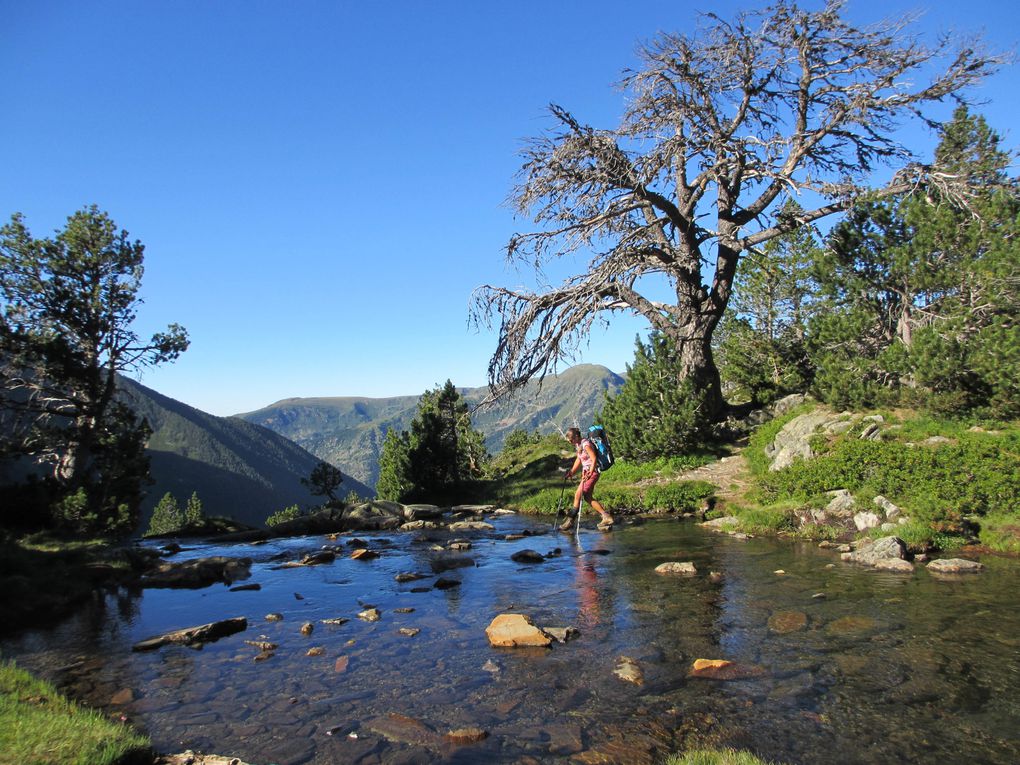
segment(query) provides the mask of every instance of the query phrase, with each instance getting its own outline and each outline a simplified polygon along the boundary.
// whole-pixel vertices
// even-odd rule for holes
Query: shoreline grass
[[[34,677],[11,661],[0,661],[0,765],[139,765],[153,762],[154,755],[149,738],[124,724],[111,720],[95,710],[86,708],[64,697],[49,683]]]

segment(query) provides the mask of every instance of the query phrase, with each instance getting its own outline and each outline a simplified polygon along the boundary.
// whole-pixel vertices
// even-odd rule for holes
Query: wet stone
[[[787,634],[805,629],[807,625],[807,616],[803,612],[795,611],[784,611],[773,614],[768,621],[768,626],[771,631],[778,634]]]
[[[835,620],[826,625],[825,632],[832,636],[847,637],[859,637],[873,633],[881,628],[874,618],[862,615],[849,615]]]

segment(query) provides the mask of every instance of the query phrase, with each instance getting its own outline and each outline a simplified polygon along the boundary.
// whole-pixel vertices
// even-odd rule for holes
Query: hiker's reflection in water
[[[600,623],[601,617],[600,594],[598,590],[598,577],[594,563],[590,555],[581,550],[574,558],[576,573],[575,585],[578,591],[579,607],[578,621],[581,629],[594,627]]]

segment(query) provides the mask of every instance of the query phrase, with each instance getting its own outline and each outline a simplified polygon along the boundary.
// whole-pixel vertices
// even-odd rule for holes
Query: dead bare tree
[[[894,134],[903,119],[916,119],[938,128],[929,107],[948,98],[962,99],[961,91],[994,71],[1006,58],[984,52],[976,42],[943,39],[928,47],[909,31],[915,18],[906,17],[859,29],[843,18],[843,1],[831,0],[816,13],[783,1],[728,21],[707,13],[693,36],[663,33],[640,49],[641,68],[626,72],[622,84],[630,103],[617,129],[599,130],[584,124],[559,105],[550,106],[555,129],[526,143],[518,179],[509,201],[517,211],[531,217],[541,230],[513,235],[507,247],[508,260],[533,265],[537,272],[554,259],[579,254],[590,257],[586,271],[540,293],[485,284],[473,294],[472,319],[479,326],[499,326],[498,345],[488,367],[493,398],[512,392],[571,358],[593,325],[617,311],[635,312],[677,343],[682,373],[704,391],[714,414],[726,408],[711,350],[711,337],[727,306],[740,256],[775,237],[848,208],[861,198],[889,196],[935,180]],[[666,279],[676,297],[668,303],[649,299],[647,285]],[[804,210],[795,216],[782,214],[783,203],[796,194]],[[880,165],[896,169],[890,182],[870,185]]]

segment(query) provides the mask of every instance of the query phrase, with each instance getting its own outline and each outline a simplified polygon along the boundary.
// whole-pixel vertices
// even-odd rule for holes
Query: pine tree
[[[184,517],[175,497],[168,491],[155,507],[145,536],[153,536],[173,533],[181,529],[184,523]]]
[[[689,452],[704,440],[710,420],[708,408],[690,380],[685,378],[675,350],[675,343],[667,336],[653,332],[646,345],[637,338],[634,363],[627,366],[626,381],[616,396],[608,397],[601,414],[601,419],[613,440],[614,452],[622,458],[637,462]]]
[[[183,515],[183,526],[196,527],[202,526],[206,518],[203,510],[202,503],[197,494],[197,492],[193,492],[186,505]]]
[[[387,432],[381,450],[379,464],[379,475],[376,487],[377,496],[381,499],[402,502],[413,489],[410,465],[410,438],[406,431],[399,432],[391,428]]]

